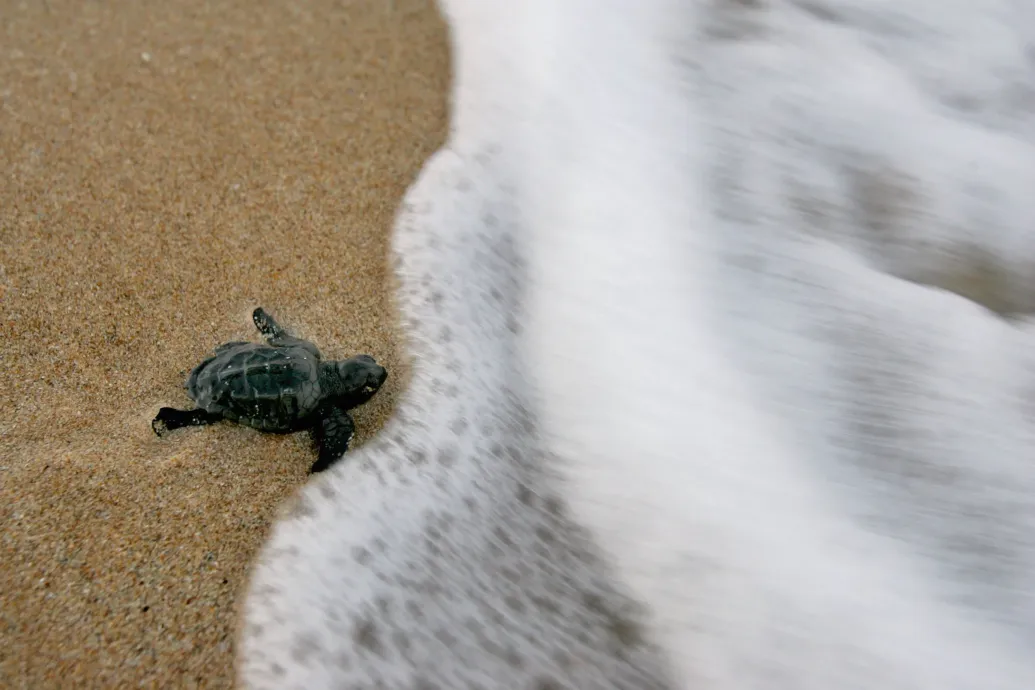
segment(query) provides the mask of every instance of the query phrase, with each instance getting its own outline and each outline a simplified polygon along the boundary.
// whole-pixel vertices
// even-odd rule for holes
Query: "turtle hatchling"
[[[188,377],[185,388],[198,407],[188,411],[163,406],[151,424],[156,434],[183,427],[205,425],[227,420],[267,432],[289,433],[308,429],[318,450],[318,457],[309,472],[321,472],[339,460],[348,448],[354,433],[354,423],[348,411],[370,400],[387,380],[387,371],[370,356],[362,354],[340,361],[324,361],[318,348],[311,342],[292,336],[260,307],[251,316],[266,344],[240,341],[226,343],[217,347],[212,355],[194,368]]]

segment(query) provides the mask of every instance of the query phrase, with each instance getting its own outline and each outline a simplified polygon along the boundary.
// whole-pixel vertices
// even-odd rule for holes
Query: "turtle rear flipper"
[[[223,419],[222,414],[210,412],[200,408],[189,410],[184,410],[168,407],[162,407],[152,421],[152,428],[156,435],[161,436],[163,431],[169,431],[179,428],[190,426],[201,426],[215,423]]]
[[[354,435],[355,425],[349,413],[342,408],[332,404],[326,408],[319,420],[311,429],[311,435],[318,452],[318,460],[311,466],[310,473],[316,473],[324,471],[340,460],[347,450]]]

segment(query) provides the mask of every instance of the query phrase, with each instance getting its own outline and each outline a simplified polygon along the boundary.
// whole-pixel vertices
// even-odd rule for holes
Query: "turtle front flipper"
[[[355,428],[353,420],[346,410],[332,404],[324,410],[316,424],[311,428],[311,434],[318,452],[318,460],[311,466],[310,473],[317,473],[326,470],[339,460],[347,450],[353,437]]]
[[[255,325],[261,335],[268,340],[270,340],[286,334],[285,329],[277,322],[261,307],[257,307],[253,312],[252,317]]]
[[[152,422],[152,428],[156,435],[161,436],[163,431],[169,431],[179,428],[191,426],[201,426],[215,423],[223,419],[222,414],[209,412],[201,408],[189,410],[184,410],[168,407],[162,407]]]
[[[253,312],[253,322],[260,333],[269,345],[276,347],[290,347],[295,346],[303,348],[319,359],[321,355],[317,347],[309,341],[291,335],[261,307],[257,307]]]

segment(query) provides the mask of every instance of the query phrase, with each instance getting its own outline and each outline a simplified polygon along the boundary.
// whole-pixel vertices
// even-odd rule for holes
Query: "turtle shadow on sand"
[[[151,425],[157,435],[182,427],[207,425],[226,420],[267,432],[287,434],[308,429],[318,452],[318,458],[310,469],[311,473],[322,472],[339,460],[347,450],[354,434],[354,422],[348,411],[370,400],[387,380],[387,370],[369,355],[361,354],[344,360],[326,361],[313,343],[291,335],[259,306],[251,316],[266,344],[243,341],[228,342],[215,348],[214,354],[195,367],[189,374],[185,388],[198,407],[188,410],[162,406]]]

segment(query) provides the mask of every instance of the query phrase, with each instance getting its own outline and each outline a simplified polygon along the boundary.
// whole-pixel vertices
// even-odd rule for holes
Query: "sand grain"
[[[369,351],[396,373],[400,365],[386,290],[387,233],[400,196],[444,135],[448,64],[444,28],[431,3],[418,1],[206,2],[0,2],[0,480],[0,687],[229,687],[237,595],[278,504],[303,482],[311,459],[304,435],[274,437],[226,424],[154,438],[148,422],[160,405],[188,403],[181,387],[185,373],[220,341],[256,338],[248,314],[259,304],[333,356]],[[376,400],[356,414],[362,442],[385,420],[402,377],[397,375]]]

